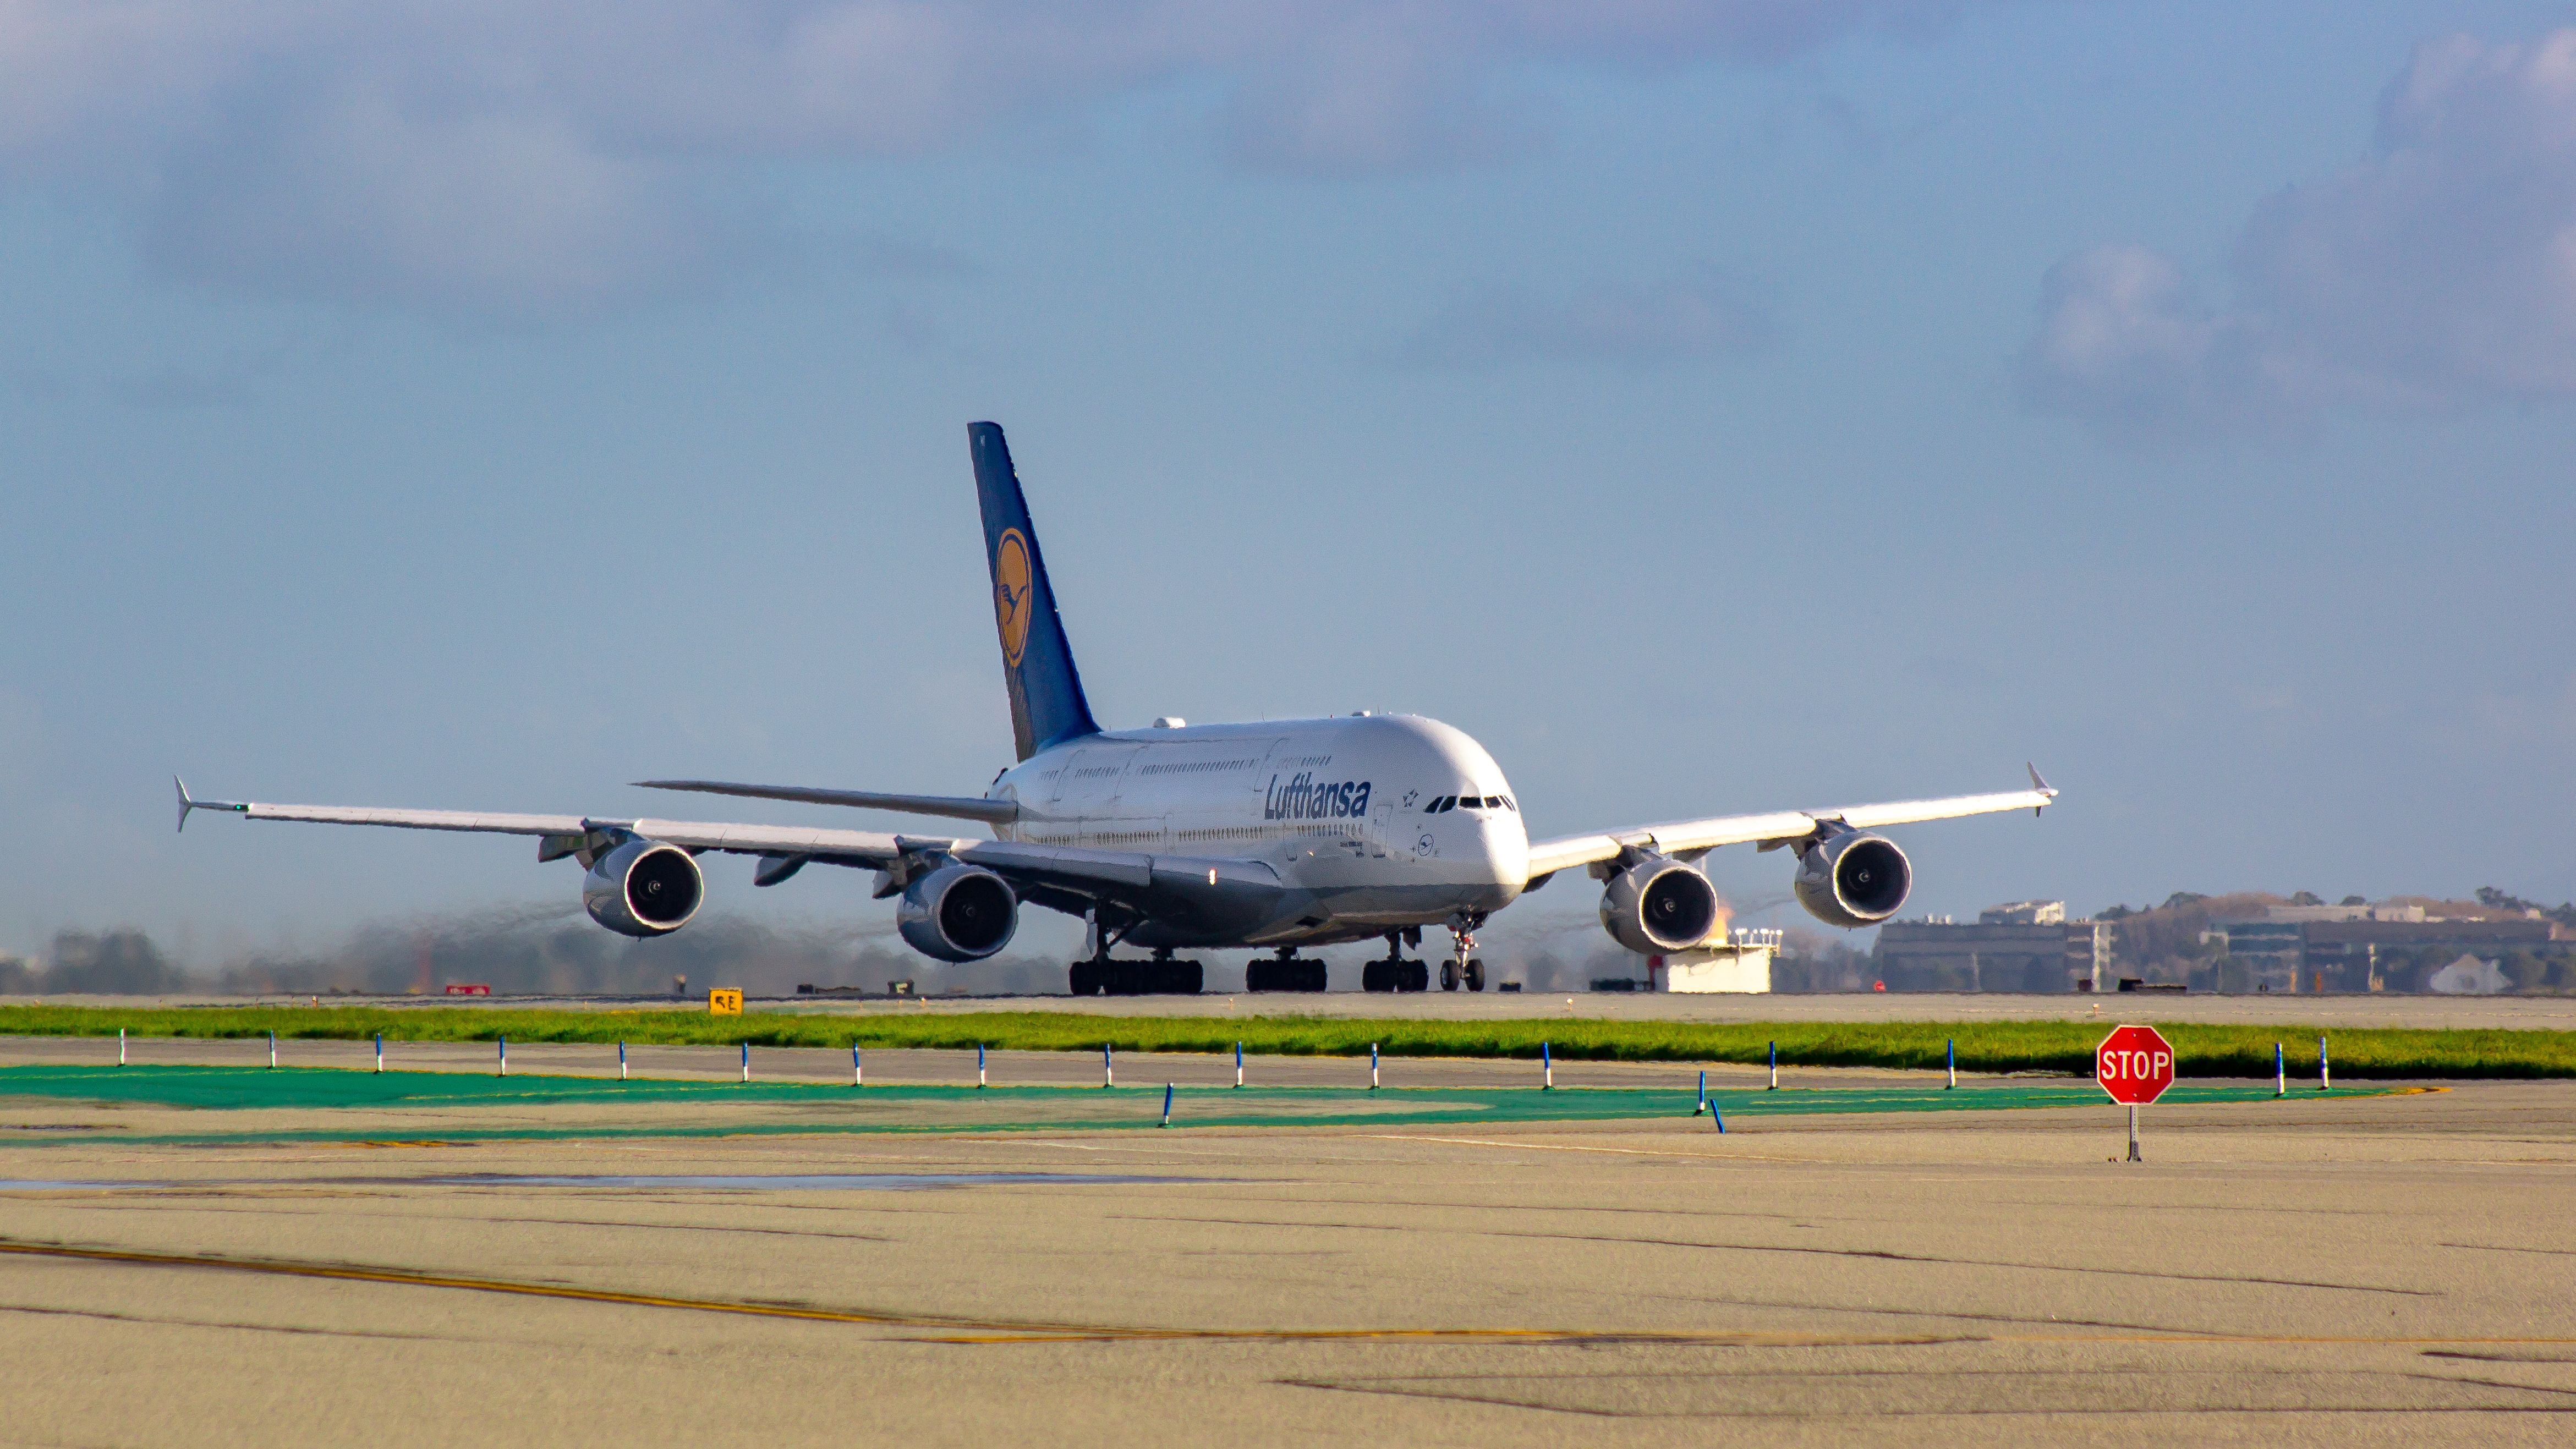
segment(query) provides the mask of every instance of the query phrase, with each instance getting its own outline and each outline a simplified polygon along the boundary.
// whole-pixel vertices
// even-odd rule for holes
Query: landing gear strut
[[[1112,959],[1109,948],[1125,934],[1104,932],[1096,921],[1091,932],[1092,957],[1072,964],[1068,974],[1069,991],[1076,996],[1166,994],[1199,994],[1203,988],[1204,973],[1200,962],[1174,960],[1171,948],[1158,948],[1152,960]]]
[[[1481,923],[1481,917],[1463,917],[1453,921],[1450,927],[1453,937],[1453,959],[1442,967],[1441,984],[1443,991],[1454,991],[1462,981],[1470,992],[1482,992],[1485,988],[1485,973],[1482,961],[1470,955],[1475,945],[1474,928]]]
[[[1402,957],[1403,931],[1389,931],[1387,935],[1390,956],[1382,960],[1365,963],[1362,981],[1364,990],[1372,992],[1419,992],[1428,988],[1428,968],[1424,962],[1406,960]]]

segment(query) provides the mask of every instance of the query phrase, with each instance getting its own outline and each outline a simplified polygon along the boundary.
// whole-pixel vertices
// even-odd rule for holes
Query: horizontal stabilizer
[[[1021,813],[1017,802],[970,797],[925,796],[806,787],[762,785],[693,780],[658,780],[637,782],[640,787],[902,812],[996,824],[1011,823]]]

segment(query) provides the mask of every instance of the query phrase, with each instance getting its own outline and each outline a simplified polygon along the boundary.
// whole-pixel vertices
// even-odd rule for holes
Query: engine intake
[[[1612,875],[1599,907],[1603,927],[1622,945],[1635,952],[1649,955],[1695,947],[1705,941],[1719,926],[1721,907],[1717,890],[1699,870],[1678,861],[1656,857]]]
[[[1880,836],[1845,832],[1812,845],[1803,855],[1792,886],[1802,906],[1820,922],[1847,929],[1877,924],[1893,916],[1909,897],[1911,881],[1910,862],[1894,843]]]
[[[951,962],[977,961],[1002,950],[1016,931],[1018,897],[1006,881],[988,869],[952,862],[915,879],[905,889],[898,908],[899,933],[916,949],[936,959]]]
[[[703,902],[703,878],[697,862],[685,849],[665,843],[639,839],[629,841],[595,860],[582,885],[585,909],[597,923],[622,935],[640,939],[658,937],[680,929],[691,920]]]

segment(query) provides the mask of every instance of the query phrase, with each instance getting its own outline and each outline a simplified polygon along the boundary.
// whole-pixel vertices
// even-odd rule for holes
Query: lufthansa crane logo
[[[1031,624],[1033,602],[1032,572],[1027,541],[1017,529],[1005,529],[997,543],[993,565],[995,606],[1003,650],[1008,664],[1015,669],[1021,664]]]

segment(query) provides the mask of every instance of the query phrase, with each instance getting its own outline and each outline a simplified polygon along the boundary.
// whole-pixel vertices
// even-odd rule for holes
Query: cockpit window
[[[1454,802],[1454,797],[1445,796],[1434,799],[1426,810],[1425,814],[1435,814],[1442,813],[1451,807]]]

